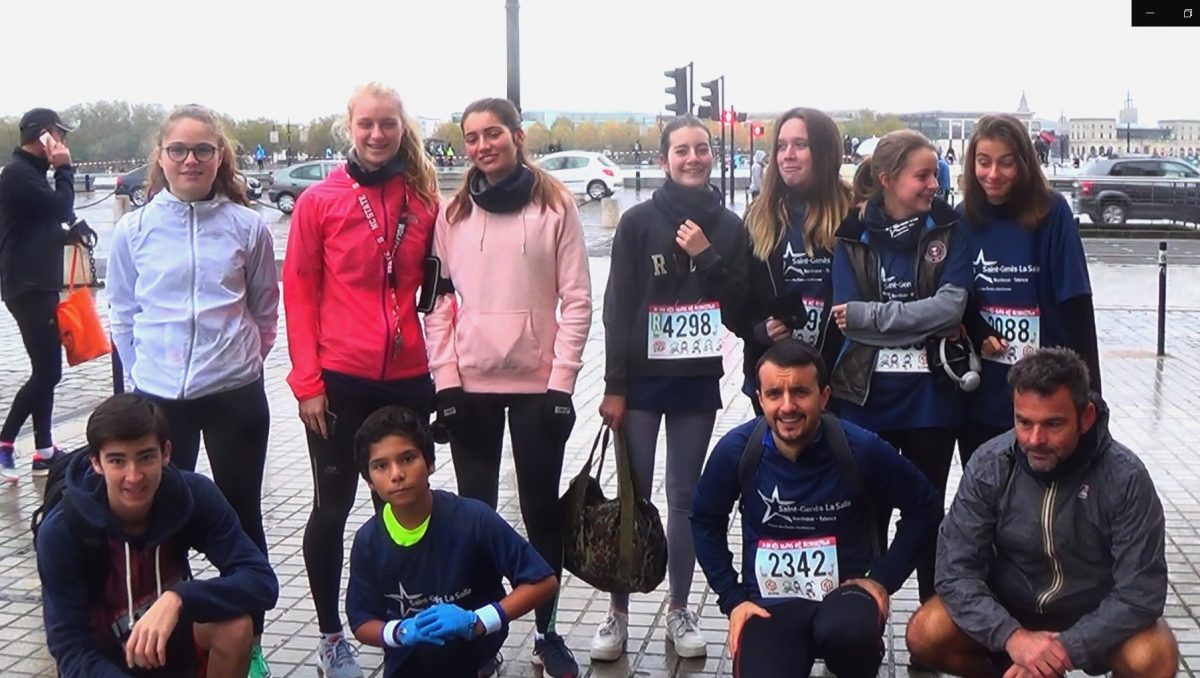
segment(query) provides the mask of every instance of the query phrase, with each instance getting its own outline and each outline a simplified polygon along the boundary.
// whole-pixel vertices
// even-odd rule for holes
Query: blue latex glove
[[[474,631],[478,618],[475,613],[452,604],[441,603],[424,610],[415,617],[415,625],[417,630],[421,635],[445,640],[456,639],[469,640],[474,637]]]
[[[399,626],[395,627],[395,642],[405,647],[412,647],[422,643],[440,646],[444,645],[444,640],[440,638],[432,636],[418,628],[416,624],[416,617],[412,617],[403,620]]]

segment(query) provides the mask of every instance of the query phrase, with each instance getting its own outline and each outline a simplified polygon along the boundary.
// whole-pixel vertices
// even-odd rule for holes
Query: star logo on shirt
[[[385,597],[393,600],[398,603],[400,608],[399,617],[402,619],[408,618],[409,614],[417,609],[415,602],[425,597],[424,594],[419,593],[413,594],[409,594],[406,590],[402,582],[397,583],[399,593],[389,594],[385,594]]]
[[[784,500],[779,497],[779,492],[777,484],[770,497],[763,494],[761,490],[756,490],[766,507],[762,523],[765,524],[773,517],[778,516],[788,522],[792,523],[792,517],[784,514],[782,508],[792,506],[797,502],[790,500]]]
[[[786,280],[790,274],[799,276],[804,274],[803,263],[803,258],[807,256],[805,252],[797,253],[793,248],[791,242],[787,242],[783,256],[784,271],[783,275]]]
[[[998,261],[987,259],[982,247],[973,263],[978,272],[974,275],[976,280],[981,280],[990,284],[994,283],[993,279],[982,271],[989,267],[997,265]]]

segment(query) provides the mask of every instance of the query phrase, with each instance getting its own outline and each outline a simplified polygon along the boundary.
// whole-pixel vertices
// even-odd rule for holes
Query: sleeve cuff
[[[870,321],[870,304],[866,302],[857,301],[847,302],[846,315],[846,323],[847,329],[853,330],[858,329],[872,329]]]
[[[436,390],[440,391],[452,388],[462,388],[462,382],[461,377],[456,364],[446,364],[432,370],[432,374]]]
[[[628,390],[628,382],[623,379],[619,380],[615,379],[606,379],[604,395],[612,395],[627,396]]]
[[[573,395],[576,385],[578,371],[570,369],[561,369],[553,368],[548,381],[548,390],[560,391],[569,395]]]
[[[720,610],[726,617],[730,616],[734,608],[750,599],[743,588],[740,584],[718,595],[718,605]]]
[[[696,265],[698,271],[702,271],[707,270],[717,265],[721,260],[720,255],[715,251],[715,247],[711,245],[698,255],[692,258]]]

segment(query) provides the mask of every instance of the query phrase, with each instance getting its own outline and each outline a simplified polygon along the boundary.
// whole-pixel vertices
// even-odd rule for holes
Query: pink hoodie
[[[437,391],[460,386],[468,393],[543,393],[549,389],[573,393],[592,316],[590,275],[582,225],[572,197],[566,214],[532,203],[515,213],[489,213],[474,204],[469,215],[453,226],[445,219],[448,202],[443,204],[435,225],[434,252],[442,261],[442,277],[452,279],[461,307],[453,294],[443,295],[425,322],[431,369]]]

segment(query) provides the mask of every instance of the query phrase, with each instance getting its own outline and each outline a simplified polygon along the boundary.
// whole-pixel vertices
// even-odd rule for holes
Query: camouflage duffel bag
[[[665,579],[667,558],[666,537],[658,510],[649,499],[636,498],[632,467],[623,433],[616,431],[615,454],[617,462],[618,498],[610,500],[605,497],[599,481],[611,432],[606,425],[597,435],[587,462],[560,500],[560,510],[564,518],[564,568],[597,589],[606,592],[652,592]],[[591,473],[597,449],[601,450],[595,476]]]

